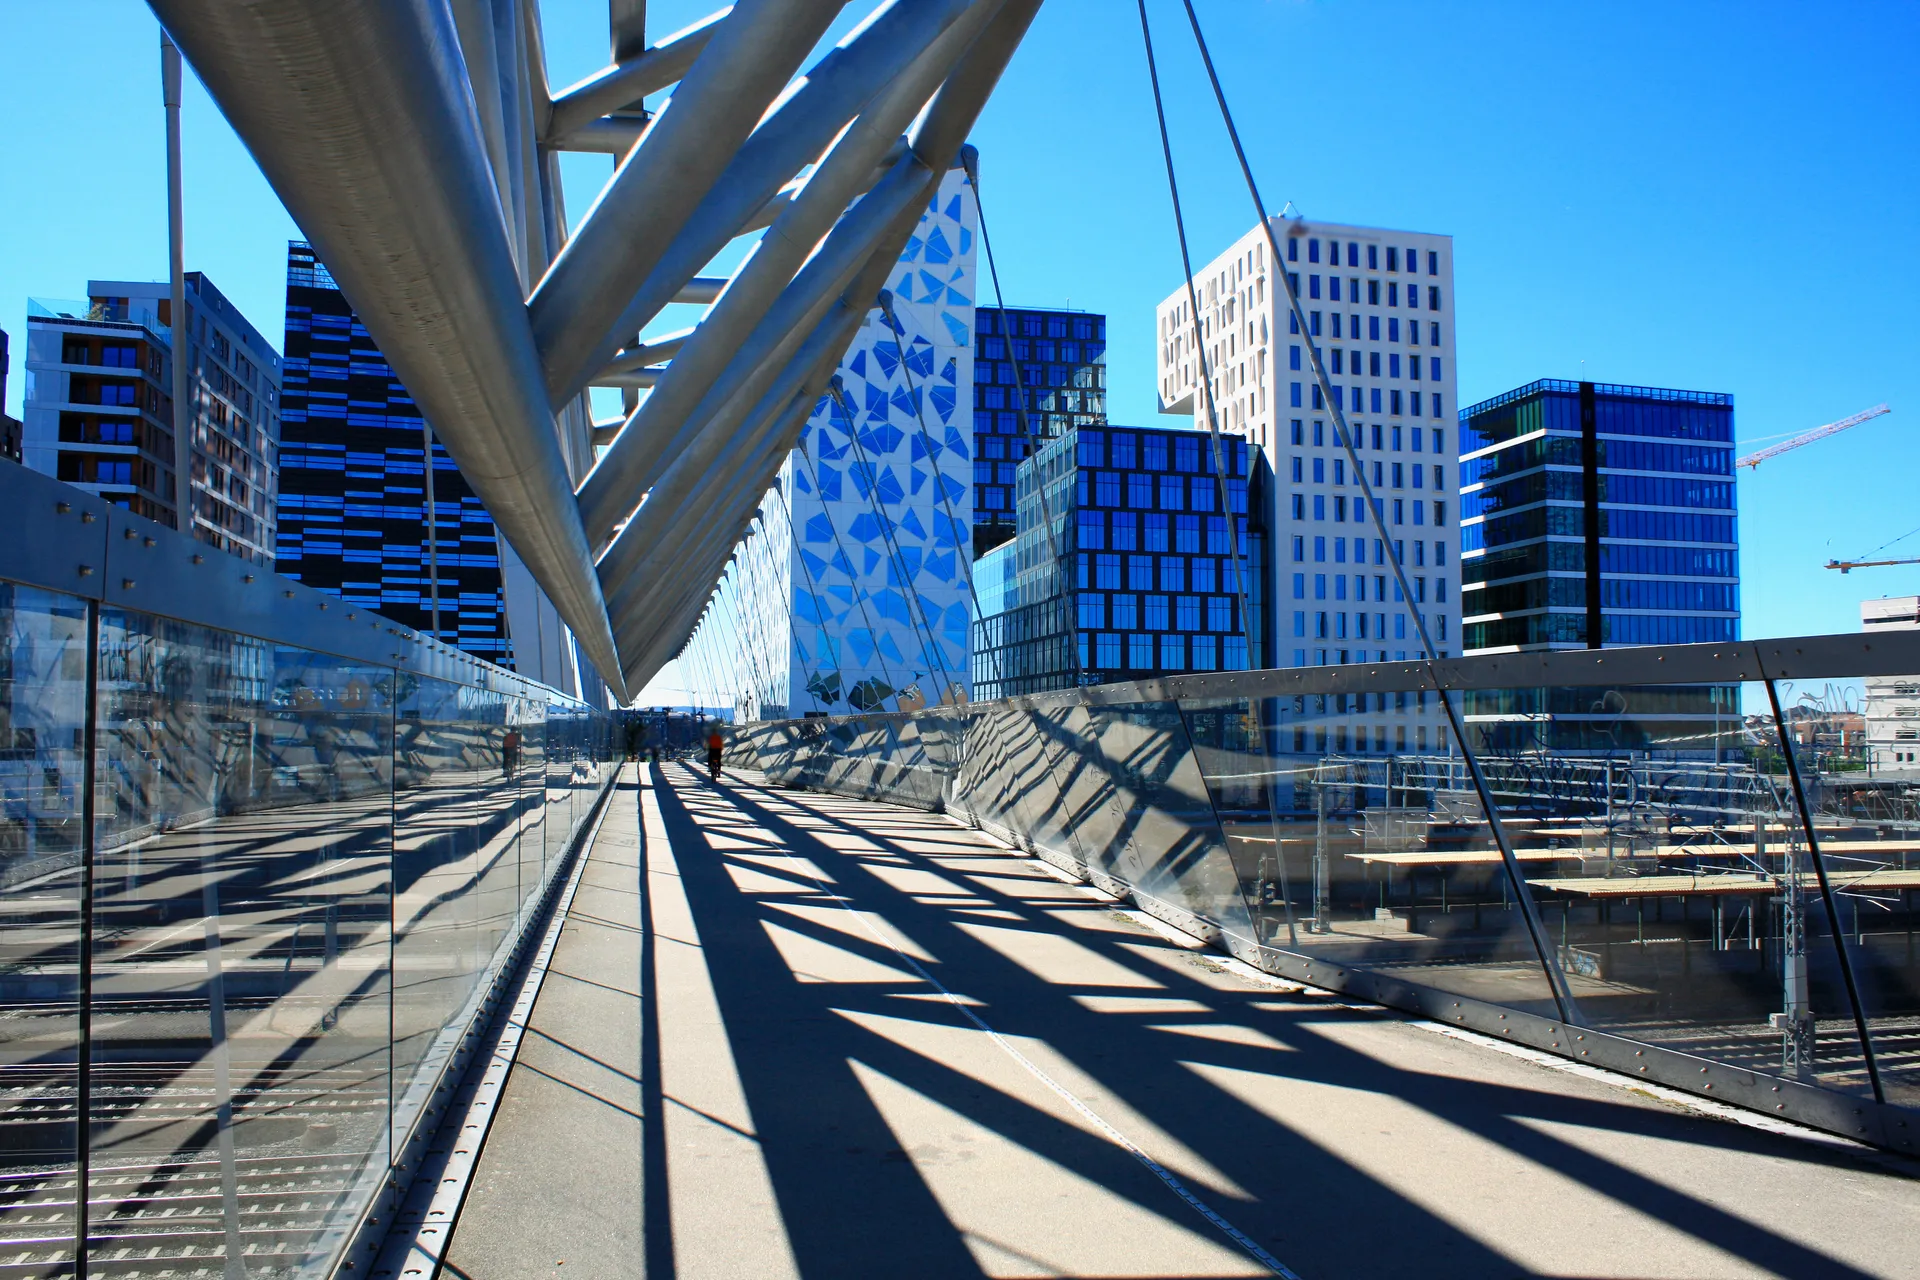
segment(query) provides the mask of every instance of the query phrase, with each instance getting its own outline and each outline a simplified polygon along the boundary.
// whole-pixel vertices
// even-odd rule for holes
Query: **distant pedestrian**
[[[724,741],[717,721],[711,729],[707,741],[708,762],[712,781],[716,783],[720,781]]]

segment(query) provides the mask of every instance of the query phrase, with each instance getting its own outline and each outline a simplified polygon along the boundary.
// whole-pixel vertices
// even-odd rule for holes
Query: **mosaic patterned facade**
[[[954,170],[929,204],[888,285],[897,332],[882,309],[872,310],[839,366],[835,390],[820,400],[722,591],[736,603],[720,614],[730,635],[698,637],[694,643],[757,651],[735,705],[743,718],[836,714],[936,701],[968,688],[973,457],[972,442],[976,209],[964,172]]]

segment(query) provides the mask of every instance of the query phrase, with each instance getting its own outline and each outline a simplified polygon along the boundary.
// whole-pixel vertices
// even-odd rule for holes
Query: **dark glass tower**
[[[1716,393],[1541,380],[1462,411],[1462,633],[1466,652],[1552,650],[1735,640],[1740,627],[1732,396]],[[1738,688],[1731,686],[1664,686],[1657,697],[1580,688],[1479,691],[1466,696],[1467,717],[1490,749],[1616,752],[1644,750],[1719,756],[1728,726],[1739,722]]]
[[[1103,425],[1106,421],[1106,317],[1086,312],[1007,308],[1003,326],[1001,311],[984,305],[975,310],[978,341],[974,371],[975,476],[974,495],[974,554],[976,558],[1013,537],[1016,529],[1015,470],[1028,453],[1018,420],[1019,391],[1026,391],[1028,428],[1037,443],[1080,427]]]
[[[277,567],[281,572],[424,632],[432,632],[430,566],[436,557],[441,639],[481,658],[511,666],[498,548],[493,521],[438,441],[434,442],[434,555],[430,557],[425,516],[423,418],[310,245],[295,241],[289,247]]]
[[[1725,394],[1541,380],[1462,411],[1462,628],[1466,651],[1589,648],[1617,645],[1728,641],[1737,637],[1739,617],[1732,397]]]

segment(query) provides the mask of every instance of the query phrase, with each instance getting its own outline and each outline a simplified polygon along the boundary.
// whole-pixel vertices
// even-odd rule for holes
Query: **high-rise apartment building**
[[[292,242],[288,254],[285,384],[278,563],[280,572],[433,635],[434,603],[438,599],[438,638],[484,659],[512,665],[499,544],[492,519],[437,439],[433,444],[433,533],[429,541],[425,474],[426,430],[421,413],[308,243]]]
[[[23,403],[23,460],[27,465],[97,493],[109,502],[177,528],[171,345],[171,289],[166,282],[90,281],[87,302],[29,301],[28,326],[29,398]],[[192,473],[190,530],[199,540],[262,565],[272,564],[279,468],[280,355],[202,273],[188,272],[186,284]]]
[[[1264,229],[1256,227],[1197,273],[1198,324],[1183,286],[1157,309],[1157,375],[1162,412],[1189,414],[1204,428],[1209,405],[1200,383],[1204,364],[1220,428],[1244,434],[1264,455],[1275,478],[1269,589],[1277,619],[1273,664],[1314,665],[1422,657],[1414,613],[1422,615],[1439,655],[1458,650],[1458,550],[1453,501],[1459,445],[1450,413],[1456,407],[1451,236],[1275,218],[1272,225],[1286,261],[1273,263]],[[1351,454],[1336,434],[1332,406],[1311,370],[1310,345],[1320,351],[1331,390],[1353,435]],[[1362,500],[1356,466],[1363,469],[1379,507],[1384,536]],[[1303,327],[1290,308],[1280,269],[1292,280],[1305,318]],[[1398,557],[1414,599],[1404,599],[1388,559]]]
[[[1067,310],[1007,308],[1003,317],[999,309],[983,307],[977,311],[978,328],[974,391],[974,554],[976,558],[1013,537],[1016,530],[1015,471],[1029,452],[1018,413],[1021,392],[1026,393],[1026,428],[1036,445],[1069,431],[1106,423],[1106,316]]]
[[[1227,480],[1224,504],[1209,433],[1189,430],[1152,430],[1112,425],[1074,429],[1046,443],[1017,472],[1018,533],[975,563],[982,615],[974,630],[973,679],[978,697],[992,698],[1193,671],[1236,670],[1262,666],[1271,641],[1265,577],[1269,471],[1242,435],[1222,433]],[[1245,564],[1253,648],[1251,663],[1237,564]],[[1075,582],[1069,587],[1059,566],[1070,565]]]
[[[1531,651],[1623,645],[1725,641],[1737,638],[1740,619],[1732,396],[1714,393],[1542,379],[1461,411],[1462,627],[1466,652]]]

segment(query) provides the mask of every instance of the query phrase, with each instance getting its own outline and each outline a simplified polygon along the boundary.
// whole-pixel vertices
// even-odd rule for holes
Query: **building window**
[[[1432,311],[1439,311],[1441,307],[1441,293],[1438,286],[1428,286],[1428,309]]]
[[[1194,635],[1192,639],[1192,669],[1199,671],[1208,671],[1215,670],[1217,666],[1217,646],[1216,637],[1209,635]]]
[[[1153,636],[1149,634],[1133,633],[1128,636],[1128,667],[1139,670],[1151,669],[1153,665]]]
[[[1291,443],[1296,446],[1303,445],[1303,420],[1296,419],[1291,421]]]
[[[1306,634],[1306,611],[1293,611],[1293,635],[1298,638],[1304,638]]]
[[[1133,630],[1139,628],[1138,596],[1130,593],[1119,593],[1111,597],[1112,625],[1118,630]]]
[[[1427,255],[1428,259],[1428,273],[1431,277],[1439,275],[1438,266],[1438,252],[1429,250]]]
[[[1325,495],[1315,494],[1313,500],[1314,520],[1321,521],[1326,519],[1325,504]]]
[[[1291,515],[1294,520],[1304,520],[1304,495],[1295,492],[1291,497]]]
[[[1303,407],[1302,384],[1296,381],[1291,383],[1291,396],[1290,407]],[[1294,428],[1298,429],[1299,425],[1297,421]]]
[[[1160,636],[1161,667],[1166,670],[1182,670],[1186,668],[1186,635],[1175,633]]]
[[[1299,345],[1294,344],[1289,347],[1289,369],[1297,372],[1302,368],[1301,361],[1301,349]]]
[[[1151,631],[1164,631],[1168,629],[1169,623],[1168,597],[1164,595],[1147,595],[1145,599],[1145,626]]]
[[[1314,538],[1314,563],[1325,563],[1327,558],[1326,553],[1326,537],[1318,536]]]
[[[1128,580],[1127,585],[1130,590],[1143,591],[1152,589],[1154,557],[1148,555],[1129,555],[1128,560]]]
[[[1299,242],[1297,237],[1288,239],[1288,261],[1296,263],[1299,259],[1298,246]]]
[[[1304,536],[1297,535],[1292,538],[1292,560],[1297,563],[1304,562]]]
[[[1104,633],[1096,636],[1096,657],[1099,666],[1108,670],[1120,668],[1121,659],[1120,637],[1116,634]]]
[[[1442,365],[1440,357],[1429,357],[1430,380],[1439,382],[1442,378]]]

